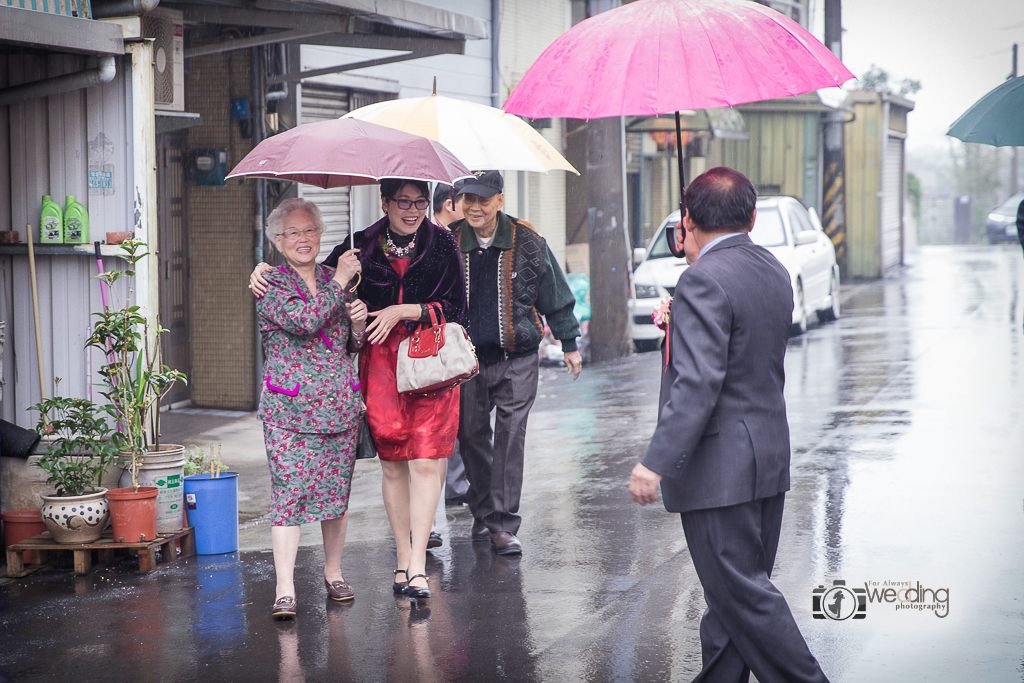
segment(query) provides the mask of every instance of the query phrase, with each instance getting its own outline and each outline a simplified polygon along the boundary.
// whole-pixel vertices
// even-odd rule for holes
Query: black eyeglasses
[[[405,199],[391,199],[390,201],[395,202],[401,210],[408,210],[414,206],[418,210],[423,210],[427,209],[429,205],[429,201],[426,199],[411,200]]]

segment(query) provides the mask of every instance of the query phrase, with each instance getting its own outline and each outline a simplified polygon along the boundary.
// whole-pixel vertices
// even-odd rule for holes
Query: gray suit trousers
[[[683,512],[681,518],[691,557],[703,587],[708,607],[703,616],[700,627],[703,661],[703,669],[693,681],[704,683],[747,683],[751,670],[761,683],[827,683],[827,679],[805,642],[783,595],[770,581],[780,536],[785,494],[781,494],[736,505]]]
[[[523,479],[525,440],[528,415],[536,397],[539,373],[537,355],[530,355],[481,367],[478,376],[461,386],[459,445],[469,484],[467,503],[475,519],[484,522],[492,533],[503,531],[517,534],[522,520],[518,513]],[[492,433],[490,417],[492,410],[496,410],[495,425]]]

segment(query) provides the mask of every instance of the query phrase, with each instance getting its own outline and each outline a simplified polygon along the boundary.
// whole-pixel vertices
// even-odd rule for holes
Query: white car
[[[819,219],[813,209],[809,211],[795,198],[782,196],[768,196],[757,199],[757,216],[750,236],[754,243],[763,246],[775,256],[789,272],[794,295],[793,334],[801,334],[806,330],[809,317],[815,313],[821,322],[837,319],[840,314],[840,277],[833,244],[823,231]],[[635,260],[639,262],[633,274],[633,292],[629,303],[633,338],[637,351],[651,350],[659,346],[665,334],[653,324],[652,314],[654,307],[665,295],[672,296],[680,275],[687,266],[684,259],[673,257],[667,245],[665,229],[680,222],[680,213],[676,210],[662,222],[646,249],[636,249]]]

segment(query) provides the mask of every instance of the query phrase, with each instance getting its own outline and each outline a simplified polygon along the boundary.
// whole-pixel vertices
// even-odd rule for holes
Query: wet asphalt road
[[[330,604],[320,581],[322,553],[315,547],[301,549],[297,571],[300,615],[293,625],[274,624],[267,615],[273,596],[273,566],[267,551],[201,558],[141,577],[124,566],[97,569],[84,578],[57,571],[0,585],[0,681],[686,681],[700,669],[698,623],[704,604],[677,516],[631,504],[624,486],[655,425],[659,354],[646,354],[587,370],[575,385],[555,370],[545,370],[529,429],[521,559],[496,557],[484,544],[469,541],[470,518],[465,508],[448,508],[447,544],[427,562],[435,597],[417,602],[392,597],[389,581],[394,556],[379,494],[363,485],[342,567],[358,595],[353,605]],[[832,681],[1019,681],[1024,679],[1024,424],[1022,420],[1022,260],[1019,248],[923,248],[899,277],[852,287],[841,321],[818,326],[790,343],[787,359],[787,396],[793,443],[793,474],[775,575],[814,654]],[[838,580],[874,591],[861,619],[814,619],[811,591]],[[887,581],[947,592],[946,615],[873,599]]]

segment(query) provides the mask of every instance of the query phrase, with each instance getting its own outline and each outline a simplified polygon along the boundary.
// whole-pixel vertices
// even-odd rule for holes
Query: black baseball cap
[[[499,171],[495,170],[489,170],[485,171],[477,171],[473,172],[473,177],[455,184],[456,196],[460,196],[464,194],[472,194],[485,198],[489,198],[499,193],[503,192],[503,179]]]

